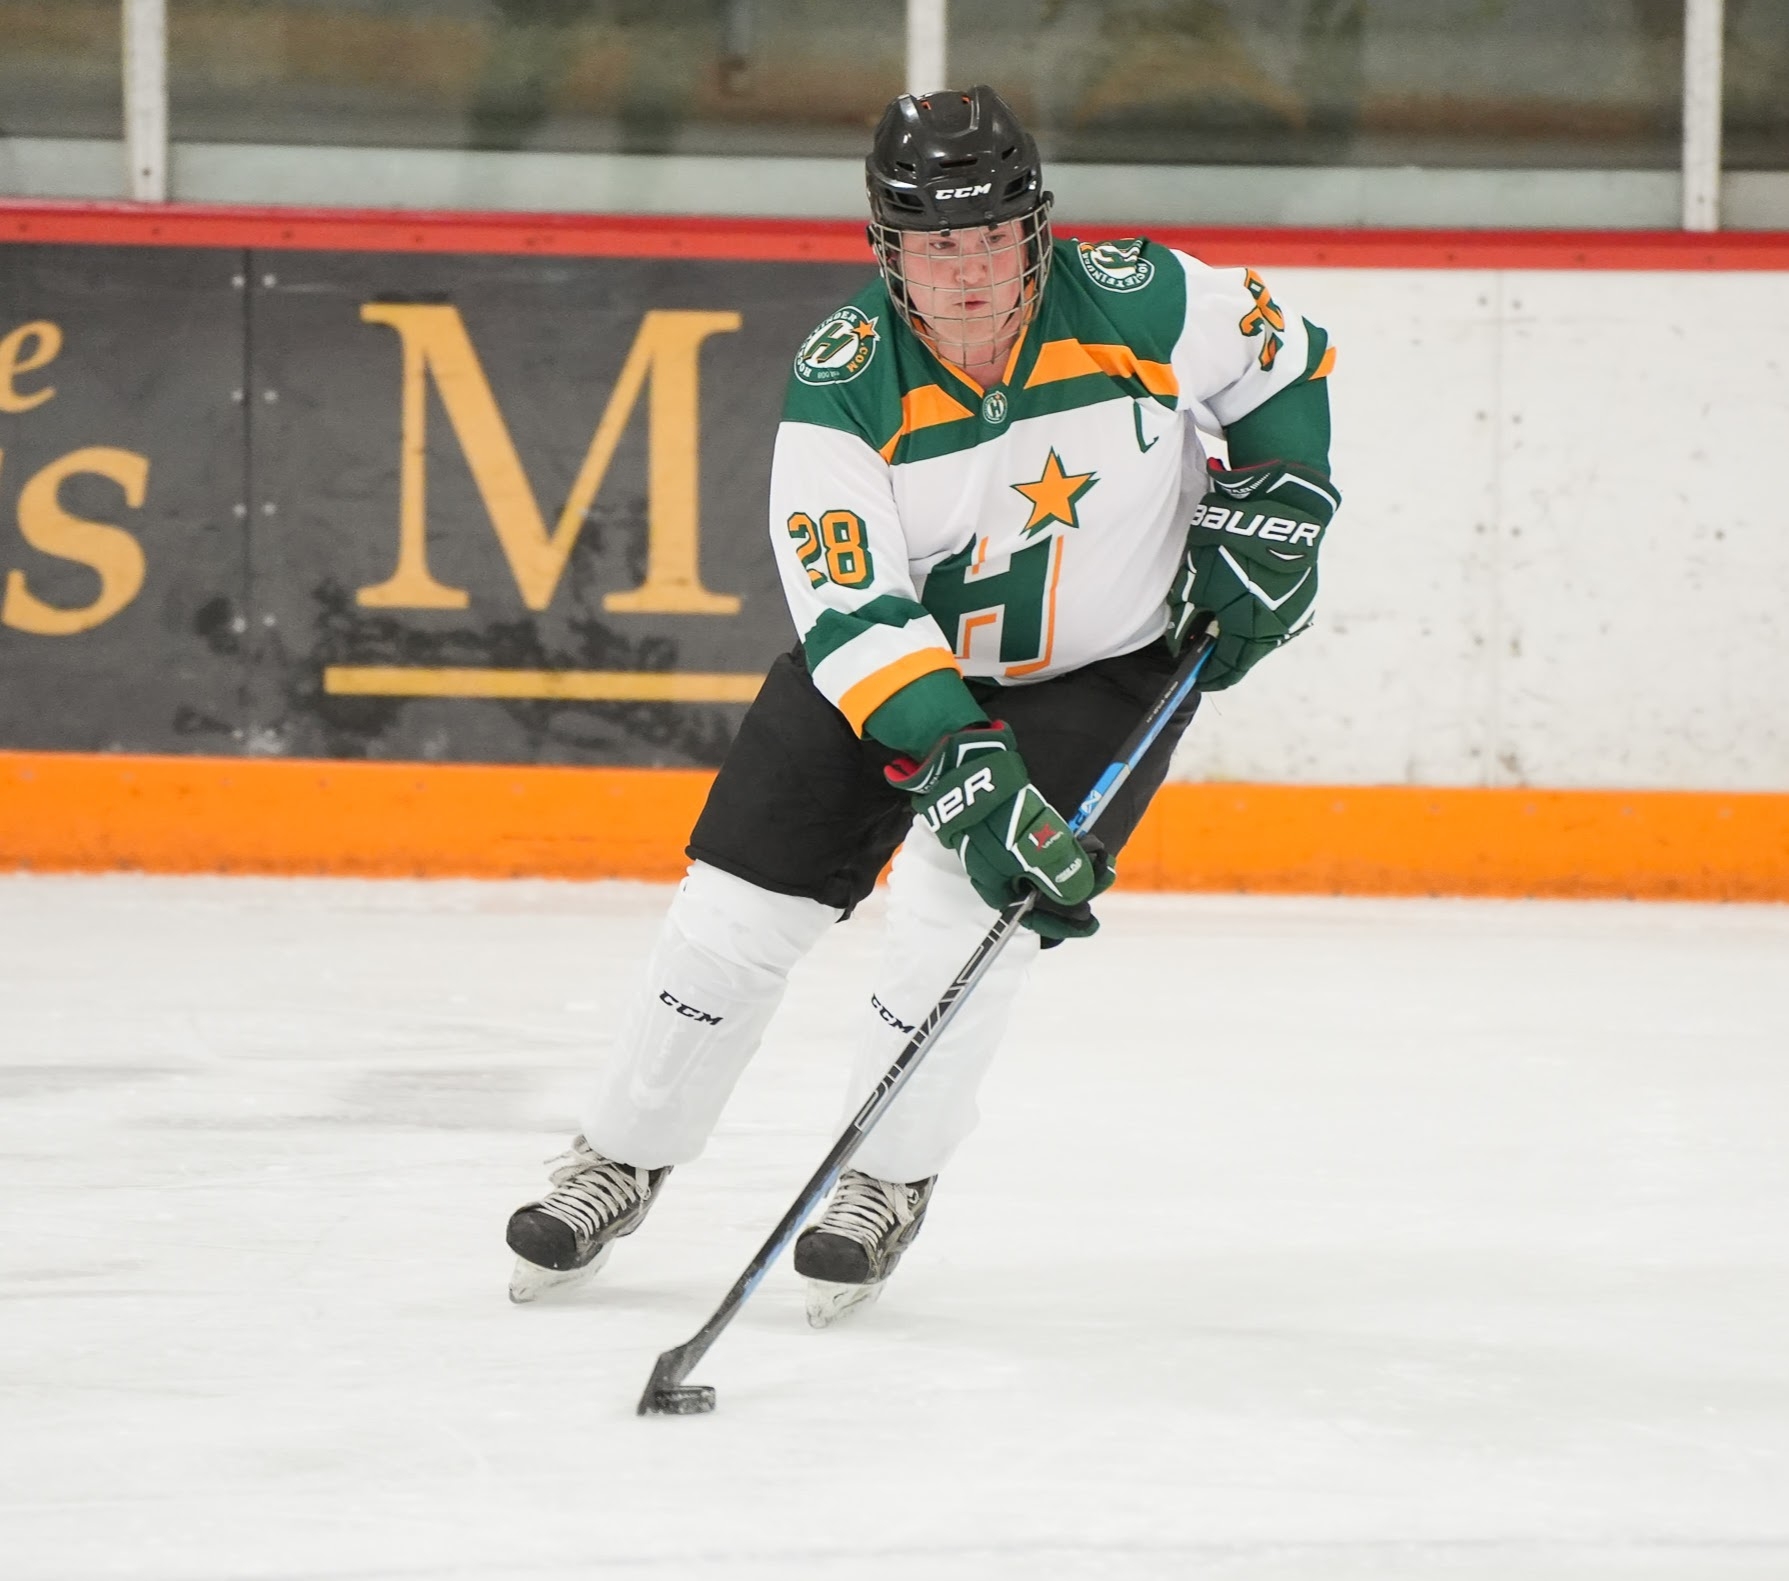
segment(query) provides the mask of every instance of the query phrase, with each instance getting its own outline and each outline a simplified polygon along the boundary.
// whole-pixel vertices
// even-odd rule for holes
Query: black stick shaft
[[[1004,910],[864,1103],[723,1300],[693,1337],[658,1357],[638,1407],[638,1414],[649,1414],[657,1391],[681,1384],[734,1317],[822,1199],[968,995],[995,962],[1035,900],[1029,893]],[[1192,689],[1215,640],[1215,626],[1207,625],[1190,645],[1172,679],[1085,798],[1070,823],[1077,835],[1090,829]]]

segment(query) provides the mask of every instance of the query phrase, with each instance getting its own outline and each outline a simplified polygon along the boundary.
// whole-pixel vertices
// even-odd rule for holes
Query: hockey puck
[[[652,1391],[646,1403],[648,1412],[655,1414],[691,1415],[712,1412],[716,1405],[716,1392],[712,1386],[696,1385],[659,1387]]]

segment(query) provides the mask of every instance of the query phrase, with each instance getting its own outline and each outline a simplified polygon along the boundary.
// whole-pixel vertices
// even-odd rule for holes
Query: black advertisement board
[[[827,263],[10,244],[0,263],[0,748],[461,761],[707,766],[718,763],[769,659],[794,639],[766,544],[768,465],[789,359],[813,324],[863,284],[865,267]]]

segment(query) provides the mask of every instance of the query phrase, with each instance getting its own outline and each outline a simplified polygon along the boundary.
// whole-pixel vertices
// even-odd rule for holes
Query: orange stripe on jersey
[[[1057,593],[1066,539],[1060,532],[1056,537],[1048,596],[1045,646],[1042,657],[1036,661],[1007,667],[1004,673],[1010,677],[1019,677],[1043,671],[1050,665],[1053,651]]]
[[[1001,383],[1010,384],[1029,331],[1031,323],[1027,322],[1012,346],[1001,376]]]
[[[933,671],[958,668],[955,657],[945,648],[929,648],[906,655],[851,686],[840,699],[839,708],[857,734],[861,737],[868,718],[884,703],[906,685]]]
[[[895,433],[879,450],[884,462],[890,462],[901,439],[908,434],[933,426],[974,416],[973,412],[937,385],[927,385],[908,392],[902,398],[902,423]]]
[[[1325,350],[1316,368],[1310,375],[1310,381],[1326,378],[1332,371],[1336,360],[1336,354],[1334,346],[1330,344]]]
[[[971,657],[974,632],[980,627],[993,625],[1000,617],[998,612],[990,610],[965,617],[961,624],[958,640],[959,648],[958,658],[965,659]]]
[[[1085,344],[1073,338],[1044,343],[1026,383],[1027,388],[1098,373],[1117,378],[1138,379],[1152,395],[1176,395],[1180,389],[1171,364],[1138,359],[1130,347],[1122,345]]]

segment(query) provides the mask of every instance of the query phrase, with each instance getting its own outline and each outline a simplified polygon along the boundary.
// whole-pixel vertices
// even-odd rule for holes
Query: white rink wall
[[[1262,269],[1278,301],[1329,329],[1339,358],[1332,382],[1335,474],[1346,502],[1324,550],[1317,626],[1230,693],[1213,698],[1176,760],[1176,778],[1308,783],[1731,790],[1789,789],[1789,493],[1775,466],[1789,443],[1789,276],[1774,273],[1307,269]]]

